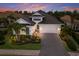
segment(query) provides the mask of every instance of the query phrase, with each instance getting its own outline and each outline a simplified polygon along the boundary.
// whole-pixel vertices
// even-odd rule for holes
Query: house
[[[0,31],[4,31],[3,32],[7,29],[8,21],[4,20],[1,20],[0,18]]]
[[[52,16],[48,14],[44,14],[44,15],[38,12],[35,12],[32,16],[28,17],[23,17],[17,20],[16,22],[23,25],[26,25],[26,27],[22,27],[20,30],[20,34],[22,35],[26,35],[27,34],[31,35],[36,31],[38,30],[40,33],[59,33],[60,32],[61,22],[57,21],[59,20],[53,16]],[[14,33],[15,35],[15,32]]]
[[[66,15],[60,18],[65,24],[71,28],[72,25],[72,29],[76,31],[79,31],[79,20],[75,19],[73,20],[73,24],[71,23],[71,19],[70,15]]]

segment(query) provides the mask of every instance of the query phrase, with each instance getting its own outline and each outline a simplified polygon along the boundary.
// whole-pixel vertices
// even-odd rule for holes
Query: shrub
[[[22,41],[26,40],[26,35],[20,35],[20,41]]]
[[[74,31],[70,28],[66,26],[62,26],[64,27],[61,27],[61,31],[72,36],[74,33]]]
[[[66,43],[70,50],[71,49],[73,51],[77,51],[77,48],[75,44],[72,40],[68,39],[66,42]]]
[[[36,36],[32,36],[31,39],[33,43],[40,43],[41,41],[40,37]]]
[[[66,45],[67,43],[68,48],[72,50],[72,51],[76,51],[77,49],[77,48],[73,41],[67,37],[67,36],[66,34],[63,38],[61,35],[61,38],[64,42],[65,40]]]
[[[75,34],[72,35],[72,36],[77,43],[79,44],[79,35]]]
[[[16,36],[14,35],[13,34],[9,40],[10,43],[15,44],[16,42]]]
[[[20,44],[33,43],[39,43],[40,41],[40,37],[28,35],[21,35],[19,36],[19,40],[17,42],[16,37],[15,35],[10,35],[12,36],[8,36],[8,42],[12,43],[13,44]]]
[[[4,35],[0,33],[0,44],[4,44],[5,43],[5,39]]]
[[[67,27],[66,27],[62,30],[65,30],[65,34],[66,33],[73,37],[73,38],[79,45],[79,35],[75,33],[75,31]]]
[[[16,41],[16,44],[22,44],[31,43],[32,42],[31,37],[30,35],[20,35],[20,41]]]
[[[72,40],[72,39],[67,36],[69,35],[70,36],[74,35],[74,38],[76,38],[75,34],[74,34],[73,30],[72,30],[69,28],[65,26],[66,27],[62,27],[62,29],[60,33],[60,36],[63,41],[65,41],[66,45],[67,43],[68,48],[72,50],[72,51],[76,51],[77,49],[76,45],[75,44]],[[78,40],[78,42],[79,42],[79,41]]]

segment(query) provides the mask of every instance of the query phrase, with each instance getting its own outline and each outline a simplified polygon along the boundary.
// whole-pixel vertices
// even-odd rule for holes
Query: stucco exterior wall
[[[33,31],[34,33],[35,27],[36,26],[28,26],[29,28],[29,35],[32,35]]]

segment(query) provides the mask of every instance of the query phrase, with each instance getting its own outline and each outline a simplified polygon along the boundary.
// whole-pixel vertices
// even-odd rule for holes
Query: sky
[[[60,11],[71,11],[78,10],[79,12],[79,3],[0,3],[0,12],[9,11],[17,11],[15,10],[22,11],[29,11],[30,12],[39,10],[48,11],[52,11],[50,10],[55,11],[57,11],[55,10]]]

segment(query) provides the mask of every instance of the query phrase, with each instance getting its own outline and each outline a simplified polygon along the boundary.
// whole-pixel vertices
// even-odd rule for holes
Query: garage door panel
[[[40,33],[58,33],[58,28],[61,26],[57,24],[52,25],[54,24],[46,24],[44,25],[39,25],[40,27]]]

